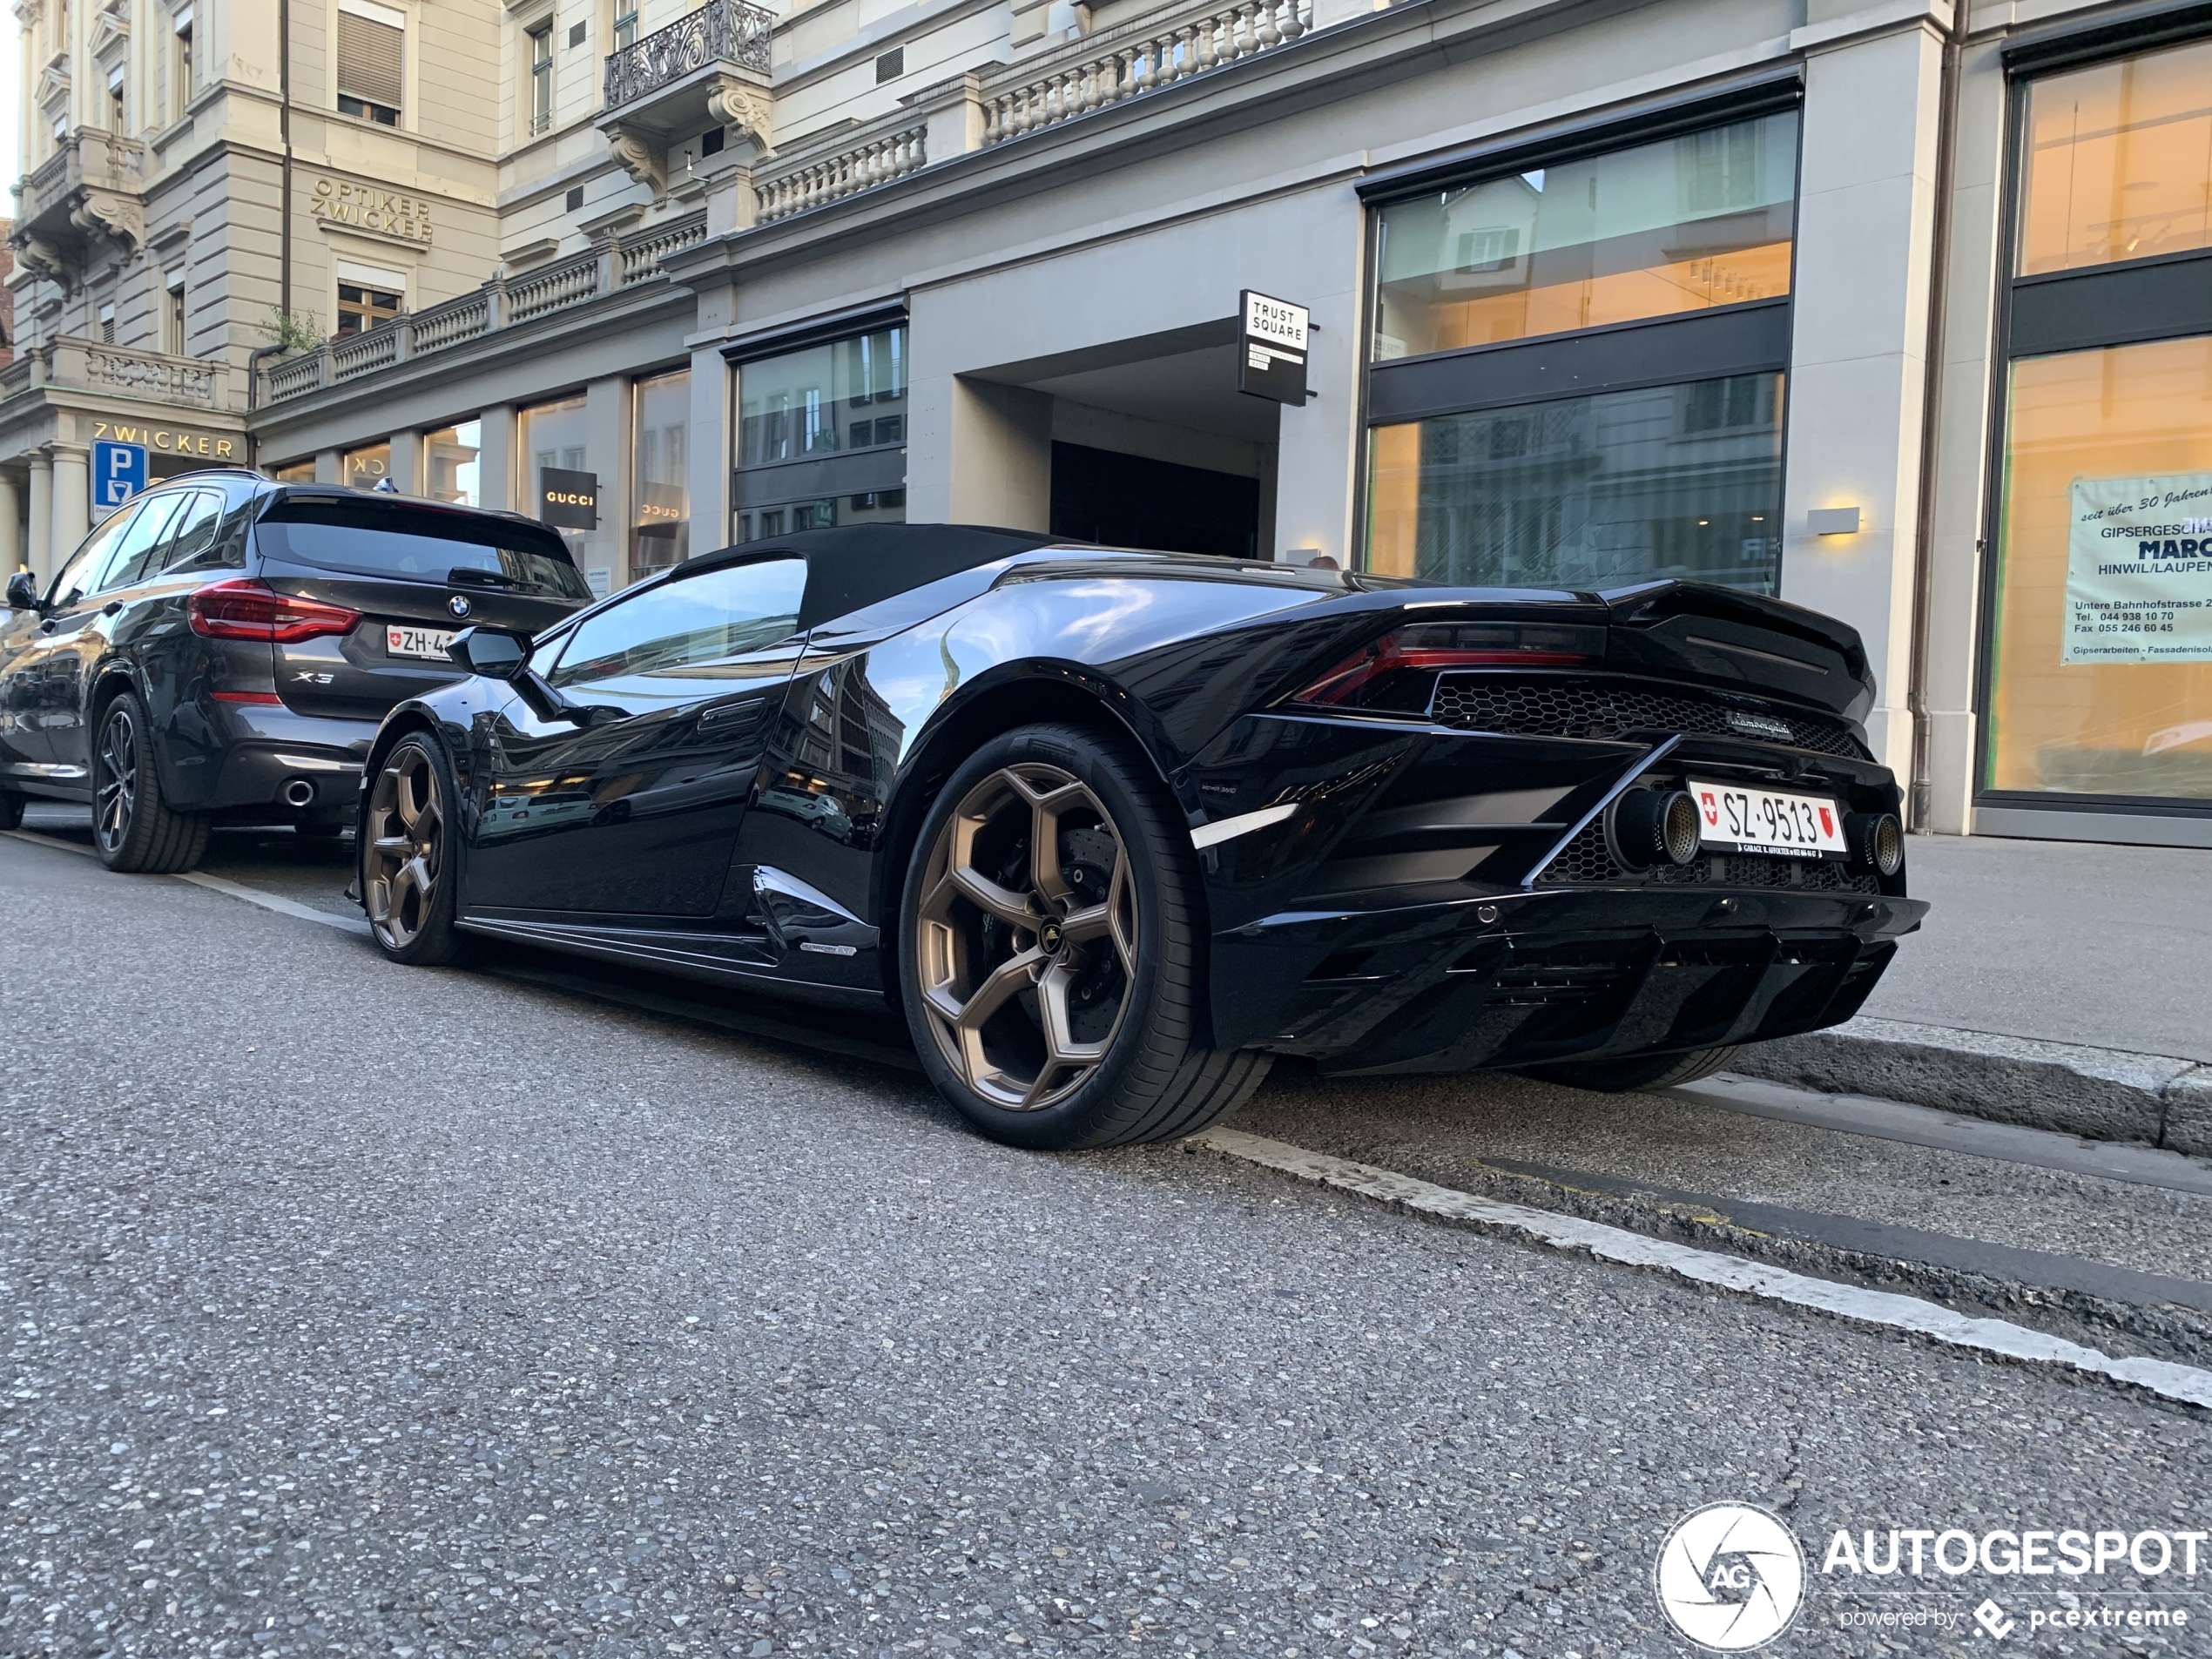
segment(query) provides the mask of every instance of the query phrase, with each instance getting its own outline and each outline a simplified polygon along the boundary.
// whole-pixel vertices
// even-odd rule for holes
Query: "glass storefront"
[[[738,371],[739,425],[734,483],[734,539],[740,542],[842,523],[904,521],[907,402],[906,329],[900,326],[741,365]]]
[[[1797,114],[1786,111],[1621,151],[1488,179],[1388,206],[1380,210],[1373,356],[1385,361],[1782,297],[1790,291],[1795,202]]]
[[[312,458],[272,468],[266,469],[268,475],[276,482],[285,483],[314,483],[316,475],[316,462]]]
[[[1996,803],[2180,808],[2212,801],[2212,343],[2195,299],[2212,281],[2212,44],[2198,42],[2054,72],[2024,84],[2013,268],[2006,320],[2003,459],[1996,509],[1980,790]]]
[[[1778,558],[1782,469],[1782,375],[1767,374],[1578,398],[1376,428],[1372,435],[1369,570],[1465,584],[1601,589],[1669,576],[1770,592]]]
[[[425,493],[433,499],[474,507],[482,505],[479,460],[482,446],[481,421],[473,419],[428,433],[424,437]]]
[[[689,557],[688,482],[691,374],[685,370],[638,381],[634,388],[633,431],[633,492],[629,554],[631,580],[638,579]]]
[[[390,476],[390,446],[388,441],[344,452],[342,463],[344,482],[352,488],[368,489]]]
[[[1771,594],[1778,585],[1783,491],[1782,441],[1793,250],[1798,118],[1795,106],[1770,108],[1705,128],[1455,184],[1377,208],[1365,569],[1458,583],[1599,589],[1675,577]]]
[[[520,508],[527,514],[536,515],[542,496],[544,470],[550,468],[572,472],[589,472],[586,400],[579,395],[518,410],[518,448],[523,465]],[[585,568],[584,545],[589,531],[563,527],[559,531],[579,568]],[[607,578],[603,575],[595,577],[595,592],[604,589]]]

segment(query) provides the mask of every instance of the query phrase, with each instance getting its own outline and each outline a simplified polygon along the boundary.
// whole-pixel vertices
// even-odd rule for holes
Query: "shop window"
[[[2212,247],[2212,42],[2200,42],[2043,78],[2027,88],[2017,271],[2033,275]]]
[[[337,24],[337,87],[339,112],[396,127],[403,105],[405,13],[372,0],[340,0]]]
[[[1467,184],[1381,208],[1373,356],[1382,361],[1784,297],[1790,293],[1796,188],[1797,115],[1786,110],[1642,145]]]
[[[688,484],[691,378],[688,369],[640,381],[634,386],[633,435],[633,489],[630,557],[633,579],[665,569],[689,557]]]
[[[398,291],[341,280],[337,286],[336,335],[342,337],[363,332],[395,318],[402,307],[403,294]]]
[[[740,417],[736,468],[736,534],[739,541],[849,523],[902,522],[905,513],[905,450],[907,415],[906,330],[897,327],[744,364],[738,371]]]
[[[390,477],[391,449],[388,441],[347,451],[343,455],[343,479],[349,487],[363,489],[371,489]]]
[[[519,452],[524,460],[524,511],[539,514],[544,495],[548,469],[587,475],[595,492],[598,478],[590,454],[585,397],[577,395],[519,410]],[[586,568],[585,546],[591,531],[578,527],[556,527],[579,570]],[[611,563],[603,556],[586,573],[596,594],[611,590]]]
[[[1372,434],[1368,570],[1457,584],[1600,589],[1669,576],[1770,594],[1778,571],[1781,478],[1781,375],[1769,374],[1563,400],[1378,427]]]
[[[268,476],[277,482],[311,484],[316,481],[316,463],[313,457],[266,469]]]
[[[482,505],[479,463],[482,444],[481,421],[475,418],[429,432],[424,438],[425,472],[428,496],[435,500],[474,507]]]
[[[1984,786],[1995,791],[2212,799],[2212,336],[2029,358],[2011,366]]]

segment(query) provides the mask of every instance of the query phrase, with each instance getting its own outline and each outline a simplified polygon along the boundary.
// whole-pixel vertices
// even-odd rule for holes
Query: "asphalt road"
[[[1688,1651],[1656,1603],[1653,1561],[1669,1527],[1700,1503],[1757,1501],[1786,1516],[1817,1569],[1784,1654],[1997,1652],[1964,1615],[1986,1593],[2019,1617],[2006,1649],[2054,1653],[2207,1652],[2212,1573],[2043,1581],[2040,1604],[2193,1610],[2197,1629],[2030,1631],[2016,1579],[1844,1580],[1817,1571],[1836,1527],[2206,1529],[2207,1417],[2130,1393],[1443,1226],[1178,1148],[1041,1157],[977,1141],[911,1073],[762,1017],[765,1035],[610,1001],[625,988],[389,968],[356,937],[170,879],[111,876],[82,855],[0,838],[0,971],[11,1052],[0,1077],[1,1259],[10,1382],[0,1431],[0,1653],[12,1655],[1070,1653],[1656,1655]],[[1806,1213],[1865,1189],[1978,1184],[1946,1210],[1899,1201],[1922,1228],[2148,1272],[2202,1274],[2206,1197],[1741,1117],[1467,1081],[1391,1089],[1285,1076],[1263,1091],[1239,1126],[1462,1186],[1531,1177],[1504,1163],[1757,1195]],[[219,837],[209,870],[332,909],[345,855],[271,837]],[[1839,1619],[1918,1609],[1959,1620],[1948,1634]]]

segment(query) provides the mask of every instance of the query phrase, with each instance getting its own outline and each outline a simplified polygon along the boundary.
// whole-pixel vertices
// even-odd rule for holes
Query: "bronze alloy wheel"
[[[401,951],[413,943],[430,922],[443,855],[445,814],[438,770],[432,754],[418,741],[403,741],[392,752],[376,780],[365,825],[362,867],[366,906],[373,928],[387,948]]]
[[[1005,1109],[1037,1112],[1066,1098],[1105,1060],[1124,1021],[1136,971],[1139,920],[1136,889],[1123,836],[1096,792],[1070,772],[1043,762],[1024,761],[992,772],[971,788],[942,826],[929,853],[914,938],[914,968],[931,1030],[946,1061],[977,1096]]]
[[[138,736],[132,702],[119,698],[111,707],[104,723],[97,763],[95,831],[101,850],[111,858],[119,856],[129,840],[137,809],[138,787]]]

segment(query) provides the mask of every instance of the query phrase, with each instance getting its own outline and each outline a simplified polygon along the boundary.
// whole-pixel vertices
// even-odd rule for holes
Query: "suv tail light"
[[[257,580],[239,578],[212,584],[193,592],[185,603],[192,631],[210,638],[294,643],[320,637],[348,635],[361,620],[361,612],[284,594]]]
[[[1395,706],[1402,698],[1377,696],[1394,676],[1411,674],[1420,676],[1414,707],[1427,705],[1427,688],[1437,673],[1453,669],[1584,666],[1601,661],[1603,649],[1603,628],[1581,625],[1507,623],[1438,623],[1408,625],[1379,637],[1333,666],[1296,694],[1293,701],[1336,706],[1353,706],[1385,702]]]

